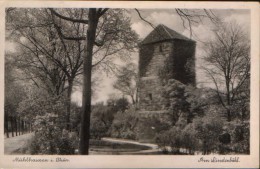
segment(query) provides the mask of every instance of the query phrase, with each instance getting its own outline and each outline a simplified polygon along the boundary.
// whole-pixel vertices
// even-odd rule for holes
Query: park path
[[[4,139],[4,152],[6,155],[17,154],[18,154],[17,151],[18,150],[25,147],[29,140],[33,137],[33,133],[27,133],[29,134],[25,134],[18,136],[7,138]]]
[[[122,152],[119,154],[148,154],[160,152],[161,150],[159,149],[157,144],[147,143],[143,143],[131,140],[124,139],[110,138],[102,138],[102,140],[116,143],[127,143],[132,144],[146,146],[151,148],[147,150],[142,150],[135,152]]]

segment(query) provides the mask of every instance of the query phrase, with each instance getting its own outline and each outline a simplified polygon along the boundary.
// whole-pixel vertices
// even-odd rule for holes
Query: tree
[[[136,70],[137,70],[136,66],[132,63],[130,63],[120,69],[117,75],[116,74],[117,79],[115,83],[113,85],[114,88],[122,92],[122,94],[126,95],[131,97],[133,105],[134,104],[136,103],[135,95],[137,90],[136,85],[137,79],[137,75]]]
[[[117,112],[116,113],[114,117],[113,122],[111,126],[111,135],[112,137],[116,137],[130,139],[136,139],[137,137],[136,132],[137,134],[138,116],[138,115],[134,107],[128,109],[124,111],[126,112],[119,111]]]
[[[128,100],[125,98],[124,97],[120,98],[113,98],[111,95],[110,97],[107,101],[107,105],[111,110],[112,111],[115,113],[119,111],[124,112],[129,108],[129,104],[130,104]]]
[[[20,85],[15,76],[16,75],[18,71],[17,72],[15,61],[10,57],[9,53],[6,53],[5,68],[5,94],[4,111],[5,115],[4,126],[8,138],[9,136],[9,131],[8,129],[11,127],[12,135],[13,137],[14,135],[14,128],[16,131],[16,136],[18,131],[17,130],[20,123],[19,122],[19,115],[17,110],[18,110],[19,103],[23,100],[26,95],[24,86]],[[10,127],[8,125],[9,121],[11,125]]]
[[[65,43],[63,39],[60,36],[59,32],[55,29],[56,23],[50,12],[46,9],[14,9],[9,15],[8,30],[13,32],[11,38],[17,42],[20,48],[17,60],[19,60],[20,68],[27,75],[26,79],[30,79],[39,87],[45,88],[51,95],[63,95],[64,92],[67,92],[67,105],[66,103],[67,124],[66,128],[70,129],[70,111],[72,88],[76,77],[81,73],[83,61],[81,55],[83,50],[81,42],[79,41],[69,43]],[[74,24],[70,25],[66,24],[67,30],[73,30],[77,35],[80,34],[80,24]],[[70,13],[71,16],[79,14],[77,13]],[[63,24],[60,20],[60,24]]]
[[[247,33],[242,30],[241,26],[235,23],[226,23],[222,25],[219,25],[219,29],[214,31],[215,39],[209,42],[206,46],[206,55],[204,58],[205,63],[208,67],[204,66],[203,68],[215,86],[215,90],[217,94],[220,104],[225,108],[226,112],[227,121],[231,121],[233,117],[234,108],[236,108],[235,104],[239,102],[248,102],[248,99],[245,99],[246,93],[248,93],[249,88],[250,70],[250,43],[246,34]]]
[[[220,108],[217,106],[210,106],[209,109],[208,113],[202,118],[195,118],[193,122],[193,127],[196,131],[196,137],[200,140],[202,145],[202,149],[203,155],[208,154],[213,151],[218,149],[218,145],[220,144],[219,139],[220,134],[222,134],[223,130],[223,124],[224,126],[223,120],[224,119],[220,118],[218,112]]]
[[[104,126],[105,128],[105,132],[107,133],[112,124],[113,118],[114,120],[114,116],[116,113],[116,111],[114,111],[114,107],[113,106],[105,105],[102,103],[98,103],[93,106],[91,115],[91,119],[95,119],[96,122],[97,120],[99,124]],[[94,122],[91,121],[91,124],[95,125]],[[101,123],[103,124],[100,124]]]
[[[122,50],[129,50],[133,49],[132,43],[134,44],[137,37],[135,33],[131,30],[130,25],[130,20],[127,21],[126,24],[118,24],[118,21],[123,21],[120,19],[125,19],[125,17],[119,19],[121,12],[115,12],[117,17],[110,21],[110,27],[103,27],[101,16],[105,16],[109,9],[95,8],[89,8],[88,11],[88,19],[76,19],[61,15],[54,10],[55,9],[50,9],[55,16],[68,21],[74,22],[83,23],[88,25],[86,37],[82,38],[79,37],[75,38],[71,38],[63,36],[64,39],[85,40],[84,54],[83,59],[83,85],[82,114],[81,119],[80,142],[80,154],[88,154],[90,133],[90,124],[91,102],[91,87],[92,67],[98,64],[104,60],[108,56],[116,53]],[[93,65],[92,61],[94,54],[94,46],[105,46],[106,43],[108,45],[105,51],[105,55],[98,61]],[[116,49],[111,50],[114,52],[110,52],[109,48],[114,41]],[[98,30],[99,24],[103,30],[102,32]],[[106,17],[102,20],[107,21]],[[61,34],[62,34],[61,29],[59,29]],[[113,11],[118,11],[117,9]]]

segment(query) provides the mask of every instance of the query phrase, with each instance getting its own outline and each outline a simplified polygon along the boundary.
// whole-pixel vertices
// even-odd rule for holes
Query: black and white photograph
[[[137,5],[132,8],[125,6],[113,8],[100,5],[96,8],[80,7],[48,7],[39,7],[5,7],[4,22],[5,35],[4,50],[3,139],[4,155],[11,155],[15,157],[26,155],[33,157],[48,155],[86,155],[98,157],[104,155],[112,156],[127,155],[134,156],[139,155],[165,157],[197,157],[196,161],[205,162],[204,156],[233,155],[229,158],[213,158],[213,162],[240,162],[239,155],[252,156],[252,117],[252,82],[252,29],[252,14],[250,9],[246,8],[229,9],[188,7],[143,8]],[[16,157],[13,161],[24,160]],[[66,158],[58,158],[63,162]]]

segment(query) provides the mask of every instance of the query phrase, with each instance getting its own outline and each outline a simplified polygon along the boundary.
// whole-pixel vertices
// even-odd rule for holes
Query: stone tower
[[[164,107],[160,104],[161,90],[163,83],[167,82],[168,79],[175,79],[185,84],[196,85],[195,74],[195,52],[196,42],[188,38],[165,26],[160,24],[140,43],[139,48],[139,78],[138,93],[139,103],[138,107],[140,116],[147,118],[153,116],[160,118],[164,116],[165,112]],[[149,140],[149,136],[145,139]]]

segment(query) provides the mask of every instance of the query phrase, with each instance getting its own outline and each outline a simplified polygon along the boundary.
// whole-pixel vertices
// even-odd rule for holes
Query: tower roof
[[[178,39],[188,41],[194,41],[190,39],[173,30],[162,24],[159,24],[152,32],[148,34],[140,44],[142,45],[147,44],[153,43],[161,41],[170,40]]]

